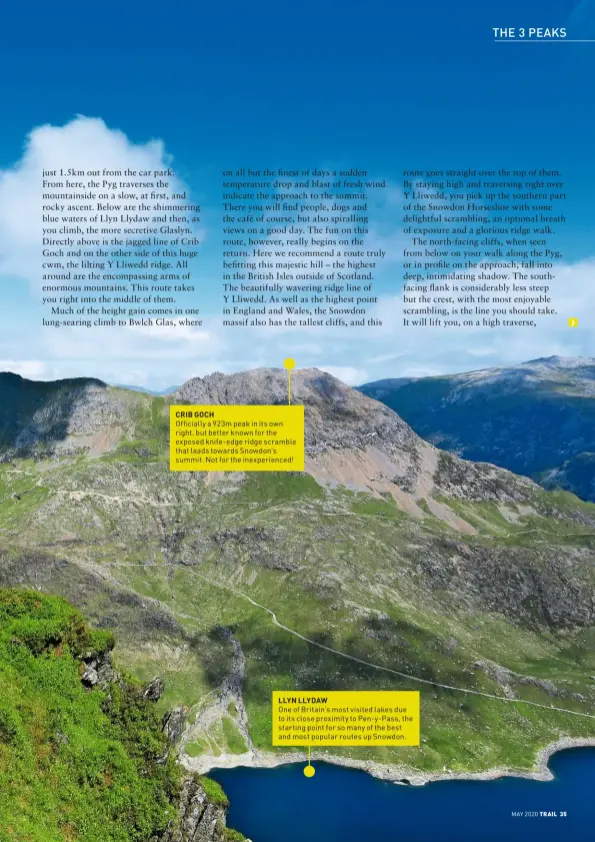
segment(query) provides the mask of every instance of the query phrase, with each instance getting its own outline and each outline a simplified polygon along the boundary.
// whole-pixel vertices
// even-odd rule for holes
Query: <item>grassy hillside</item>
[[[143,698],[141,687],[135,684],[111,685],[106,691],[86,689],[81,681],[82,657],[100,657],[113,645],[110,633],[90,630],[81,614],[60,598],[44,596],[34,591],[0,590],[0,838],[34,842],[60,842],[83,839],[87,842],[144,842],[163,829],[175,813],[170,801],[176,794],[179,776],[172,761],[158,763],[167,748],[153,706]]]
[[[208,842],[242,842],[244,835],[225,826],[226,796],[217,782],[205,777],[183,777],[167,743],[154,702],[147,700],[144,686],[114,670],[111,665],[112,633],[90,629],[82,614],[60,597],[49,597],[32,590],[0,589],[0,841],[5,842],[150,842],[190,842],[203,815],[206,819],[200,838]],[[92,662],[107,669],[102,682],[93,687],[85,683],[85,662]]]
[[[118,658],[141,679],[163,674],[167,688],[159,710],[181,703],[189,708],[190,731],[185,738],[193,753],[241,753],[247,744],[270,750],[270,690],[306,688],[347,689],[422,689],[424,742],[420,749],[352,750],[354,756],[408,763],[422,769],[483,769],[505,764],[529,769],[536,749],[562,734],[592,735],[594,721],[545,709],[552,705],[585,713],[594,710],[595,639],[589,599],[594,587],[595,508],[562,493],[558,496],[536,491],[533,508],[443,498],[478,531],[465,537],[428,512],[421,523],[401,512],[393,501],[340,489],[323,489],[310,477],[298,475],[254,475],[241,481],[232,476],[206,487],[199,477],[173,478],[165,462],[123,455],[83,462],[3,468],[4,505],[0,506],[0,530],[12,547],[0,560],[0,580],[38,582],[43,589],[68,595],[97,621],[118,628]],[[350,656],[414,676],[411,680],[371,668],[310,644],[271,623],[271,615],[248,599],[275,612],[280,622],[311,640]],[[229,696],[229,711],[219,705],[220,688],[237,671],[235,643],[245,659],[240,698]],[[414,678],[539,703],[545,707],[525,707],[416,682]],[[15,482],[33,495],[16,502],[9,491]],[[248,717],[248,738],[243,734],[238,709],[244,703]],[[511,673],[476,665],[485,660]]]
[[[483,770],[502,765],[529,770],[538,749],[561,736],[592,736],[595,732],[595,565],[595,507],[565,492],[549,493],[526,481],[425,448],[383,408],[374,420],[375,403],[342,393],[341,411],[326,422],[324,412],[333,412],[337,397],[305,413],[319,412],[314,445],[331,428],[333,446],[314,456],[342,476],[365,449],[369,429],[376,430],[376,454],[383,434],[390,449],[399,435],[409,472],[381,482],[372,476],[365,490],[303,474],[228,474],[170,473],[167,458],[167,407],[162,399],[135,395],[135,421],[112,449],[97,455],[62,453],[51,459],[16,458],[0,465],[0,584],[29,584],[67,597],[98,625],[117,629],[119,662],[143,681],[160,673],[167,681],[159,712],[178,704],[188,708],[188,727],[181,744],[193,759],[271,748],[270,695],[272,689],[420,689],[422,693],[422,745],[411,749],[340,749],[340,753],[429,770]],[[424,464],[434,459],[432,487]],[[414,489],[401,507],[405,487]]]

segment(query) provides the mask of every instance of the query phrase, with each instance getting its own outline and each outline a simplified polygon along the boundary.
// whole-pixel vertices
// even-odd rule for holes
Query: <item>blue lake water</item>
[[[505,778],[493,781],[439,781],[422,787],[400,786],[380,781],[362,772],[322,763],[315,763],[316,776],[308,780],[303,774],[303,763],[269,769],[240,768],[214,771],[210,773],[224,788],[231,802],[227,823],[256,842],[427,842],[554,842],[595,839],[595,749],[583,748],[561,751],[550,759],[550,768],[555,776],[554,781],[540,782],[516,778]],[[540,812],[554,813],[558,816],[525,815]]]

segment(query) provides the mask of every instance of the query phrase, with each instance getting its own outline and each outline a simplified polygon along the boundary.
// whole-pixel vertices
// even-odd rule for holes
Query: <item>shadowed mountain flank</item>
[[[72,434],[91,435],[100,425],[108,422],[110,401],[107,396],[107,386],[100,380],[89,378],[78,378],[47,382],[30,381],[12,373],[2,372],[0,376],[0,444],[4,457],[21,456],[52,455]]]
[[[547,488],[559,488],[572,491],[584,499],[595,500],[595,360],[588,358],[567,358],[553,356],[505,368],[497,368],[436,377],[388,379],[366,384],[359,388],[362,393],[381,401],[400,415],[423,439],[469,460],[488,462],[531,477]]]

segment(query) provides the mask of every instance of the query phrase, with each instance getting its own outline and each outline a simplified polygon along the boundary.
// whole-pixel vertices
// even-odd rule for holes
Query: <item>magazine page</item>
[[[591,0],[497,2],[279,2],[33,3],[2,8],[0,182],[0,842],[397,842],[529,842],[593,837],[595,769],[595,168],[595,6]]]

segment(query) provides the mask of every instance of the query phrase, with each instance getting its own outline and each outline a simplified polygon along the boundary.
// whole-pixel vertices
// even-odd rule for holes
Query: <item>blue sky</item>
[[[438,2],[282,3],[276,2],[208,4],[174,2],[167,4],[137,3],[3,5],[1,25],[0,74],[11,81],[0,90],[3,131],[0,137],[0,213],[10,213],[2,180],[22,161],[27,138],[42,126],[56,127],[50,142],[65,146],[75,138],[72,127],[77,115],[93,118],[98,144],[109,142],[110,132],[121,131],[132,154],[153,139],[162,140],[162,151],[206,210],[207,235],[197,285],[207,324],[202,336],[176,339],[153,336],[89,337],[49,335],[39,327],[38,293],[15,264],[0,279],[0,366],[43,377],[89,374],[117,381],[162,386],[196,374],[280,363],[291,352],[300,365],[325,367],[353,382],[387,376],[433,373],[505,364],[551,353],[595,355],[592,296],[595,220],[593,150],[595,146],[595,43],[493,43],[493,26],[567,26],[571,38],[595,38],[595,5],[591,2]],[[329,163],[362,168],[398,186],[403,168],[553,166],[563,171],[570,196],[563,239],[565,308],[559,321],[539,330],[510,333],[472,331],[450,336],[405,332],[396,316],[381,334],[228,335],[217,329],[219,290],[217,225],[221,170],[245,166],[321,167]],[[400,208],[389,200],[376,210],[374,224],[382,236],[398,241]],[[400,267],[396,261],[385,265],[376,290],[396,307],[400,287]],[[6,229],[0,225],[0,256],[10,248]],[[581,327],[568,332],[566,315],[579,315]]]

